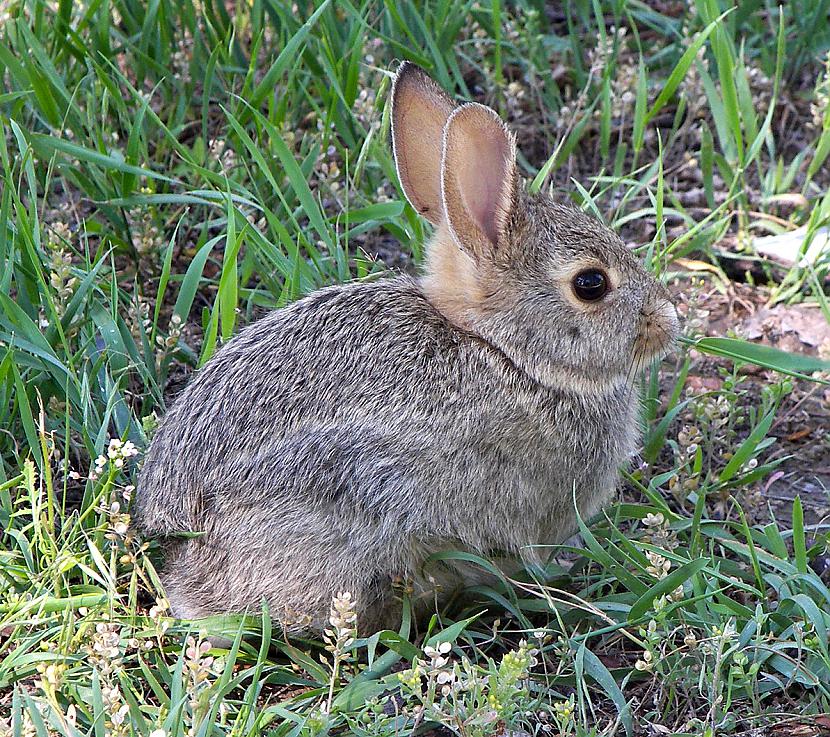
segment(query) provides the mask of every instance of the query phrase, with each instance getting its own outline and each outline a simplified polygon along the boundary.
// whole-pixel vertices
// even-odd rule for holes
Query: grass
[[[698,0],[686,7],[633,0],[580,0],[544,8],[541,3],[403,2],[225,2],[81,2],[0,1],[0,630],[0,732],[16,735],[221,735],[414,734],[439,728],[470,737],[523,729],[532,734],[738,733],[830,712],[830,592],[823,566],[828,526],[810,523],[798,498],[785,513],[764,514],[757,494],[787,459],[772,429],[807,377],[827,383],[827,362],[722,335],[702,336],[694,331],[701,272],[723,289],[734,279],[757,284],[768,304],[816,303],[830,321],[826,289],[830,255],[783,269],[753,254],[752,237],[808,225],[808,240],[830,221],[830,60],[830,3]],[[421,63],[452,93],[497,107],[519,134],[522,172],[532,188],[571,198],[640,246],[643,258],[683,296],[688,332],[676,355],[645,378],[647,428],[641,459],[626,475],[623,501],[581,526],[583,547],[562,546],[549,568],[476,590],[423,625],[405,618],[399,629],[352,641],[348,599],[337,602],[338,622],[324,642],[286,641],[268,616],[179,623],[166,616],[153,543],[136,538],[128,518],[136,466],[130,447],[144,448],[172,392],[243,324],[324,284],[379,275],[385,262],[409,269],[419,261],[426,230],[398,189],[388,139],[389,72],[402,57]],[[718,380],[716,390],[686,385],[707,364]],[[205,635],[228,634],[233,647],[209,649]],[[759,381],[740,368],[747,362],[765,368]]]

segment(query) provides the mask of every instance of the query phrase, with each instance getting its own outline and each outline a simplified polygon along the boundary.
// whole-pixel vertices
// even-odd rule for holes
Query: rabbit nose
[[[663,356],[669,351],[679,331],[679,321],[675,307],[666,290],[665,297],[661,294],[651,300],[641,309],[639,331],[637,342],[637,348],[642,355],[655,359]]]

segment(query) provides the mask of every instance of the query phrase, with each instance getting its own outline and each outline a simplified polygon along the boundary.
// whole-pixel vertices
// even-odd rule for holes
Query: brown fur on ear
[[[392,130],[393,152],[399,179],[407,199],[417,211],[435,225],[439,224],[444,216],[441,201],[441,165],[443,132],[446,122],[456,105],[442,89],[431,79],[421,67],[406,61],[399,66],[392,92]]]
[[[515,138],[494,110],[476,103],[468,103],[456,109],[450,116],[445,127],[442,166],[442,199],[450,229],[459,246],[471,253],[476,259],[496,253],[506,234],[506,225],[517,200],[517,183]]]

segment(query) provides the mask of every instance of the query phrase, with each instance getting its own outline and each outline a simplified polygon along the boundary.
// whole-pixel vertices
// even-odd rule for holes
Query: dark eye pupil
[[[608,290],[606,277],[600,270],[587,270],[578,274],[573,281],[574,291],[579,298],[586,301],[594,301],[598,300],[604,296]]]

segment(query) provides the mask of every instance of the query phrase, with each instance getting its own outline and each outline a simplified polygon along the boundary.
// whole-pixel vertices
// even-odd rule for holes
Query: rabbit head
[[[678,330],[677,316],[667,291],[638,261],[616,234],[576,207],[555,202],[547,194],[527,195],[521,188],[517,170],[515,138],[493,110],[477,103],[455,104],[421,68],[404,61],[396,76],[392,97],[392,133],[394,154],[401,186],[411,205],[437,228],[428,247],[423,287],[432,304],[451,322],[487,341],[544,386],[583,393],[602,392],[633,380],[639,370],[669,350]]]

